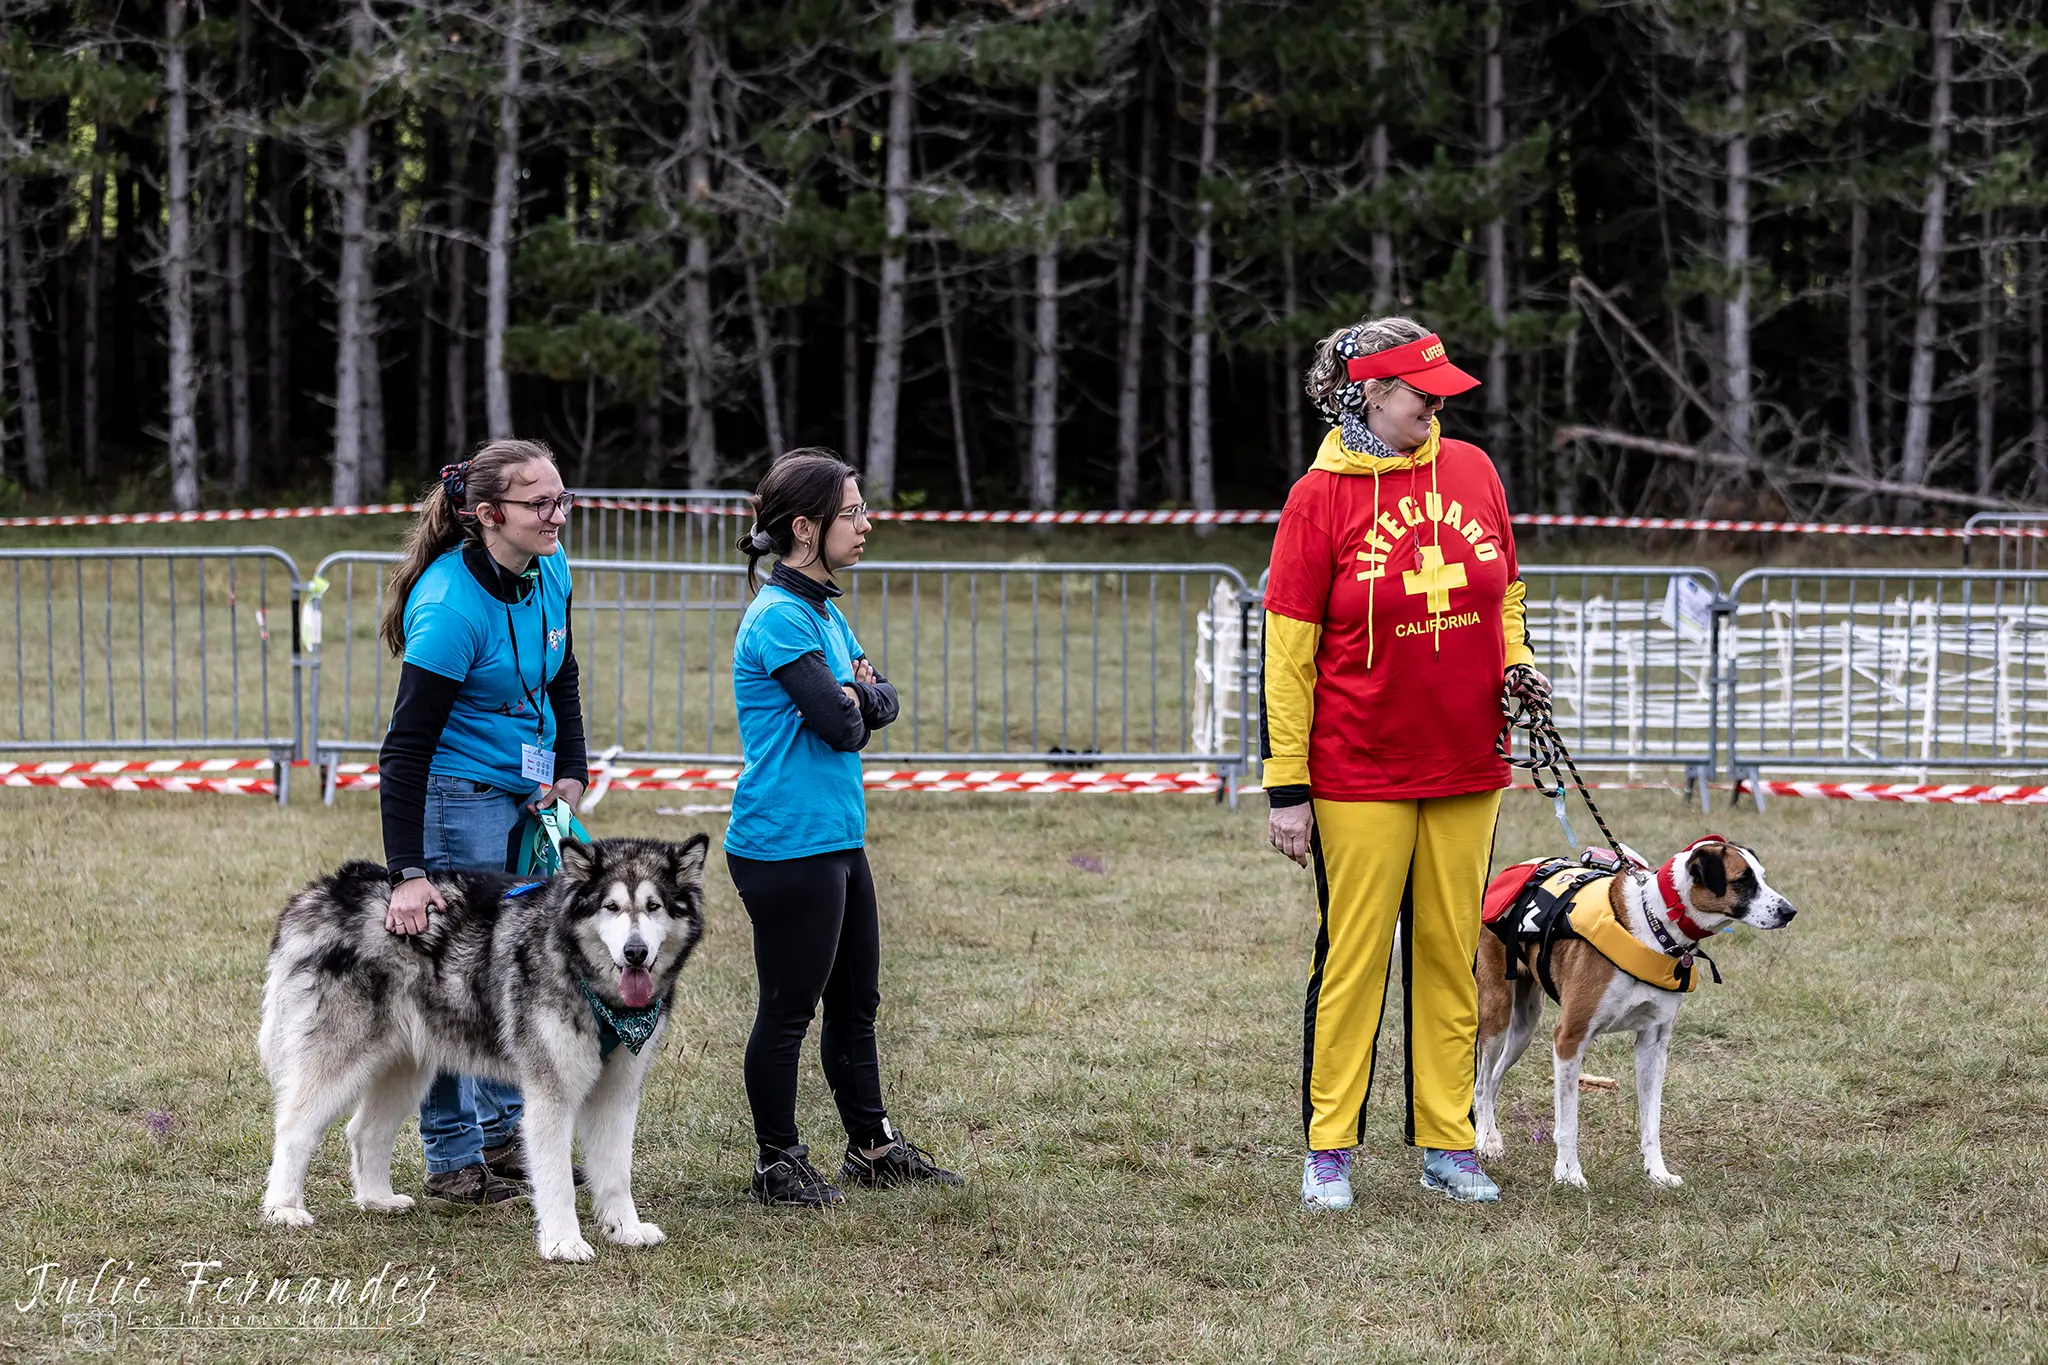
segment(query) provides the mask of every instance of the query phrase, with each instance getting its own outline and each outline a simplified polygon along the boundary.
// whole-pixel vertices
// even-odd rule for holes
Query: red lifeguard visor
[[[1479,385],[1481,381],[1448,361],[1445,348],[1438,335],[1430,334],[1412,342],[1364,356],[1348,359],[1347,376],[1353,383],[1370,379],[1398,379],[1424,393],[1445,397],[1461,394]]]

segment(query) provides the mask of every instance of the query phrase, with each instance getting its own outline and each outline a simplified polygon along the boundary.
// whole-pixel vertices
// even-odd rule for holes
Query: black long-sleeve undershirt
[[[857,703],[834,677],[822,652],[812,651],[776,669],[772,675],[796,705],[805,724],[833,749],[849,753],[863,749],[873,731],[894,722],[901,706],[894,687],[878,675],[876,684],[848,683],[860,697]]]
[[[402,665],[391,725],[378,755],[380,810],[388,871],[424,867],[424,805],[430,767],[462,682],[409,663]],[[572,619],[566,625],[563,664],[545,688],[556,722],[556,780],[588,781],[587,747],[580,698],[580,672],[574,649]],[[508,586],[516,586],[517,580],[506,580],[471,561],[468,547],[464,557],[476,580],[501,601]]]

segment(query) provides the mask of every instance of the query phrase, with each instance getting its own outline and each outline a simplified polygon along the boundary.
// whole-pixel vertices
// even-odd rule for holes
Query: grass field
[[[571,1268],[539,1263],[523,1212],[375,1218],[350,1207],[339,1132],[316,1158],[308,1198],[319,1225],[291,1235],[257,1218],[270,1118],[253,1046],[269,922],[284,894],[312,873],[377,848],[374,802],[349,796],[338,806],[7,790],[0,797],[16,846],[1,875],[8,929],[0,948],[0,1234],[17,1265],[0,1358],[63,1356],[62,1310],[30,1299],[30,1274],[152,1274],[146,1309],[176,1320],[192,1261],[219,1260],[213,1278],[351,1277],[435,1273],[420,1323],[383,1332],[257,1331],[221,1324],[157,1333],[125,1303],[119,1359],[1035,1361],[1442,1360],[2038,1360],[2048,1356],[2048,1189],[2041,1178],[2048,1099],[2047,945],[2032,929],[2048,815],[2036,809],[1908,808],[1789,802],[1708,822],[1756,845],[1803,914],[1787,931],[1729,939],[1719,957],[1729,980],[1688,1002],[1673,1046],[1664,1146],[1684,1189],[1656,1191],[1637,1170],[1626,1042],[1597,1044],[1589,1068],[1623,1078],[1619,1095],[1589,1094],[1583,1143],[1591,1194],[1551,1188],[1547,1070],[1539,1047],[1509,1077],[1499,1206],[1451,1208],[1417,1189],[1415,1155],[1399,1145],[1399,1021],[1390,1018],[1354,1212],[1316,1219],[1298,1211],[1298,1028],[1314,911],[1308,877],[1262,847],[1262,802],[1234,813],[1200,798],[876,797],[871,849],[884,899],[883,1070],[898,1122],[971,1178],[966,1192],[862,1195],[822,1217],[760,1211],[743,1199],[750,1138],[738,1066],[752,1007],[748,928],[718,858],[709,869],[708,940],[689,968],[642,1116],[637,1187],[669,1243]],[[1610,803],[1622,834],[1664,852],[1704,827],[1673,798],[1639,793]],[[597,832],[678,837],[722,817],[659,817],[650,797],[615,796],[597,812]],[[1545,804],[1510,796],[1496,855],[1504,861],[1556,848]],[[800,1113],[809,1139],[834,1164],[841,1149],[821,1078],[807,1059]],[[410,1129],[400,1144],[398,1188],[417,1188],[421,1155]]]

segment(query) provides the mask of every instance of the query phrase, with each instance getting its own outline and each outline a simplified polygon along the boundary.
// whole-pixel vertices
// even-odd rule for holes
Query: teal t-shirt
[[[808,653],[822,653],[836,682],[853,682],[853,660],[863,656],[861,646],[835,604],[827,602],[823,613],[791,592],[770,583],[753,599],[738,628],[733,655],[733,683],[743,756],[724,845],[727,852],[759,860],[780,861],[861,847],[865,837],[865,806],[859,753],[837,751],[804,725],[799,710],[772,673]]]
[[[537,785],[521,775],[522,744],[534,743],[553,753],[557,724],[545,688],[564,665],[571,583],[566,556],[559,552],[537,560],[538,584],[522,601],[508,604],[491,595],[471,574],[458,545],[428,565],[414,585],[405,609],[405,661],[461,683],[429,770],[433,774],[463,778],[521,794]]]

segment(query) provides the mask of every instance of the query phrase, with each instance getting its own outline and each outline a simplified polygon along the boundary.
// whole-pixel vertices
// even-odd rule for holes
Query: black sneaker
[[[428,1173],[424,1185],[425,1197],[433,1203],[452,1206],[491,1206],[526,1200],[528,1192],[521,1184],[499,1178],[482,1161],[450,1172]]]
[[[751,1179],[750,1197],[763,1205],[824,1208],[844,1203],[844,1194],[829,1183],[808,1159],[808,1147],[799,1145],[788,1149],[763,1149],[762,1156],[766,1161],[757,1160]]]
[[[524,1182],[528,1180],[520,1143],[516,1139],[500,1146],[484,1148],[481,1153],[483,1161],[493,1175],[505,1181]],[[587,1183],[585,1170],[579,1165],[572,1165],[572,1181],[576,1188],[584,1188]]]
[[[964,1186],[964,1177],[935,1165],[929,1152],[911,1143],[899,1134],[890,1147],[874,1157],[866,1156],[857,1145],[850,1144],[840,1171],[842,1181],[872,1188],[883,1188],[922,1183],[951,1187]]]

